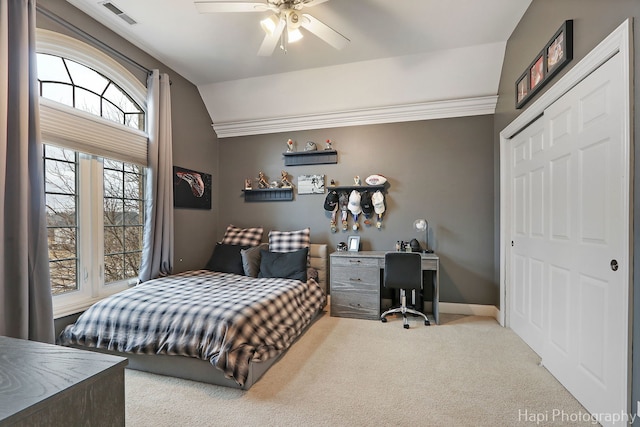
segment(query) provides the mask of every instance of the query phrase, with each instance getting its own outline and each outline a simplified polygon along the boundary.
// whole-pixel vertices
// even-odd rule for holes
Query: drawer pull
[[[352,263],[358,263],[358,264],[362,262],[359,260],[354,260],[350,259],[349,262]]]
[[[359,282],[363,281],[359,278],[352,278],[348,279],[351,281],[355,281]]]

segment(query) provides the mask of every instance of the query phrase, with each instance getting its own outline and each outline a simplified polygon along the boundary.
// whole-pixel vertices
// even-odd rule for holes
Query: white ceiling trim
[[[498,96],[483,96],[463,99],[437,101],[395,106],[350,110],[340,112],[271,118],[267,119],[233,121],[213,123],[213,127],[218,137],[222,138],[316,129],[413,121],[458,117],[494,114]]]

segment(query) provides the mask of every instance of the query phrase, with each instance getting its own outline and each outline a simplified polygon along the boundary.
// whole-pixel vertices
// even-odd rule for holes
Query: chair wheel
[[[382,323],[386,323],[387,321],[387,319],[386,318],[382,318],[380,319]]]
[[[429,320],[425,320],[424,324],[427,326],[430,326],[430,324]]]
[[[405,329],[409,329],[409,325],[407,324],[405,324],[403,325]]]

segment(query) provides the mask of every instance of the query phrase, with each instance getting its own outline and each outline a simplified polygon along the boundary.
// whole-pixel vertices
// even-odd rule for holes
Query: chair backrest
[[[422,278],[421,257],[420,253],[394,252],[385,253],[384,280],[384,285],[386,288],[405,289],[422,289]]]

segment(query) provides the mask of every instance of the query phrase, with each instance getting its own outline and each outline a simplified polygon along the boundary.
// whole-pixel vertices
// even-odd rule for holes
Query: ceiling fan
[[[286,52],[288,43],[292,43],[301,39],[304,35],[299,31],[301,27],[311,32],[330,45],[337,49],[344,48],[350,40],[309,14],[301,13],[302,9],[323,3],[329,0],[265,0],[260,2],[210,1],[195,1],[196,10],[201,13],[238,12],[273,12],[268,18],[261,20],[260,24],[266,35],[258,52],[259,56],[270,56],[280,41],[280,48]]]

